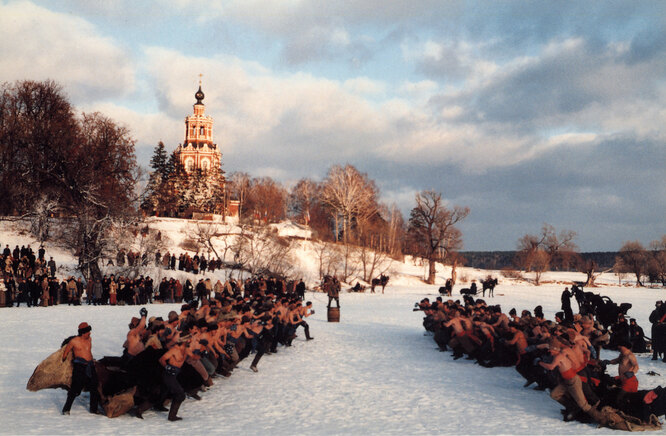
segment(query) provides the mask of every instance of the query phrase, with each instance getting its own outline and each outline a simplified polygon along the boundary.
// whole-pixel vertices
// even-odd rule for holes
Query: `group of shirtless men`
[[[166,350],[158,360],[162,371],[159,398],[155,401],[144,401],[135,407],[135,415],[142,419],[142,413],[151,407],[159,411],[168,411],[163,405],[167,398],[172,398],[167,420],[176,421],[182,419],[176,415],[187,395],[177,377],[186,362],[202,377],[203,385],[187,394],[193,398],[200,399],[197,392],[213,385],[213,380],[218,374],[228,376],[239,361],[251,353],[256,352],[250,368],[257,373],[257,364],[263,355],[277,352],[278,343],[290,347],[298,326],[304,327],[306,340],[311,340],[308,323],[304,319],[314,313],[311,302],[304,303],[298,298],[275,298],[271,295],[258,296],[253,299],[237,296],[206,301],[199,307],[195,302],[183,305],[180,314],[174,311],[169,312],[167,319],[151,317],[147,320],[147,311],[144,307],[140,311],[141,318],[132,317],[124,346],[122,361],[125,366],[131,365],[132,359],[151,347],[157,350]],[[84,322],[79,325],[78,335],[69,340],[63,351],[63,362],[71,353],[73,357],[72,383],[62,413],[68,415],[74,400],[85,386],[90,392],[90,413],[98,413],[99,397],[97,390],[98,382],[92,354],[91,326]]]
[[[455,359],[468,355],[467,359],[476,359],[482,366],[514,365],[527,380],[525,387],[537,381],[539,390],[550,389],[551,397],[566,408],[562,411],[564,420],[580,419],[582,414],[600,423],[600,398],[598,384],[599,370],[603,373],[607,364],[618,364],[618,375],[613,381],[619,388],[615,396],[638,391],[638,381],[635,375],[640,368],[628,342],[618,345],[619,357],[610,361],[598,360],[603,336],[592,318],[576,316],[573,323],[556,323],[544,319],[541,307],[534,308],[535,315],[526,310],[518,317],[514,309],[507,315],[497,306],[487,306],[483,300],[468,300],[464,306],[458,301],[444,301],[439,297],[432,304],[427,298],[416,304],[415,310],[421,310],[425,312],[424,327],[432,332],[441,352],[451,348]]]

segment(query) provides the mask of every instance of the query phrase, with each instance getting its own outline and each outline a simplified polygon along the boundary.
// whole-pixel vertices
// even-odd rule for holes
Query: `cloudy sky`
[[[92,1],[86,0],[0,1],[0,81],[53,79],[60,83],[79,111],[99,111],[128,126],[136,139],[139,162],[146,166],[155,146],[161,139],[171,151],[184,139],[184,117],[190,113],[201,73],[207,111],[215,120],[215,140],[222,149],[224,170],[273,177],[288,186],[304,176],[321,180],[332,165],[351,163],[377,182],[384,202],[397,204],[407,217],[416,192],[429,188],[441,192],[450,205],[470,206],[472,212],[462,226],[466,250],[512,250],[521,235],[539,232],[543,223],[578,232],[577,243],[582,251],[618,250],[624,241],[638,240],[646,244],[666,234],[666,1],[502,1],[388,0],[252,0]]]

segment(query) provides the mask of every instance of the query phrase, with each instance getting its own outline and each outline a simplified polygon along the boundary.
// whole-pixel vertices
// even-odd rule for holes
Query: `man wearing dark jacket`
[[[666,359],[666,355],[664,352],[664,348],[666,348],[666,324],[664,324],[664,319],[666,315],[666,306],[660,301],[655,302],[655,308],[649,316],[649,320],[652,324],[651,330],[653,355],[652,360],[657,360],[660,354],[664,354],[664,359]]]

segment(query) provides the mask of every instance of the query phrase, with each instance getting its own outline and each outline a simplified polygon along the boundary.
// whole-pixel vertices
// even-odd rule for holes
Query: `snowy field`
[[[424,336],[421,312],[411,312],[415,302],[426,296],[436,297],[436,287],[404,284],[398,279],[384,294],[342,294],[341,323],[328,323],[326,319],[326,296],[308,293],[307,298],[314,302],[316,314],[309,318],[314,341],[305,342],[301,330],[291,349],[279,348],[278,354],[263,356],[256,374],[249,370],[247,358],[230,378],[219,378],[201,401],[186,400],[179,414],[185,420],[175,423],[168,422],[164,413],[146,412],[143,421],[128,415],[113,419],[87,414],[87,394],[82,394],[73,405],[71,417],[59,415],[67,393],[63,390],[45,390],[33,393],[24,388],[36,365],[57,348],[64,338],[75,333],[79,322],[86,321],[92,325],[93,356],[120,355],[128,320],[138,313],[138,307],[67,307],[1,309],[2,328],[0,335],[5,351],[0,363],[0,434],[181,434],[226,433],[258,435],[335,435],[542,434],[610,434],[613,430],[597,429],[594,425],[562,422],[558,404],[549,398],[548,393],[522,387],[524,381],[513,368],[484,368],[464,359],[454,361],[450,354],[437,351],[431,336]],[[488,299],[489,304],[501,304],[503,311],[529,309],[541,304],[548,319],[559,309],[559,298],[564,285],[504,285],[500,282],[494,299]],[[629,312],[650,335],[648,317],[657,299],[666,299],[665,290],[605,286],[588,290],[610,296],[615,302],[630,302],[634,306]],[[640,355],[638,376],[641,389],[666,384],[666,364],[651,361],[650,356]],[[178,305],[148,305],[149,315],[164,316]],[[650,369],[665,376],[646,376]],[[616,354],[606,352],[603,358],[613,358]]]

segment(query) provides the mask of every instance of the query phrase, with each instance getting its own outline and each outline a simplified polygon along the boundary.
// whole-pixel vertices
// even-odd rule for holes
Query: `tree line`
[[[98,263],[109,244],[109,229],[133,217],[139,171],[135,155],[135,142],[127,128],[119,125],[99,112],[77,114],[58,84],[52,81],[21,81],[13,84],[2,84],[0,88],[0,201],[0,214],[26,217],[32,219],[34,232],[42,242],[48,238],[51,231],[49,217],[59,215],[69,217],[69,223],[59,236],[77,253],[80,270],[89,275],[99,275]]]
[[[518,239],[516,252],[513,260],[515,267],[533,275],[535,284],[540,284],[542,274],[547,271],[556,270],[568,271],[575,270],[586,274],[585,285],[593,285],[597,277],[604,272],[614,272],[621,279],[626,276],[632,276],[638,286],[643,286],[645,282],[666,284],[666,235],[651,242],[647,249],[640,241],[626,241],[614,257],[612,266],[601,266],[595,256],[584,256],[580,254],[574,241],[577,235],[575,231],[569,230],[563,230],[559,232],[550,224],[544,224],[539,234],[527,234]]]

